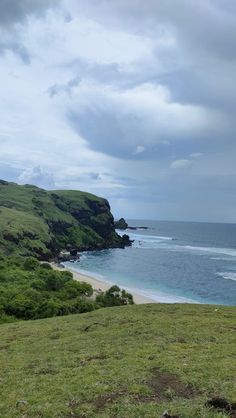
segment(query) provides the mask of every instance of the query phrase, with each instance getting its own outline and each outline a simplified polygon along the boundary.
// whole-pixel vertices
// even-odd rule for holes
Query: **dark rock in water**
[[[70,255],[75,257],[76,255],[77,257],[78,251],[77,249],[70,249]]]
[[[206,401],[205,405],[210,408],[213,408],[219,411],[225,412],[230,414],[232,416],[230,417],[235,416],[236,412],[236,405],[235,401],[234,403],[229,402],[227,399],[219,397],[214,397]]]
[[[114,222],[115,228],[117,229],[124,230],[128,228],[128,225],[124,218],[123,218],[119,219],[120,220]]]
[[[79,261],[80,255],[78,253],[77,249],[72,249],[74,250],[67,250],[69,251],[63,250],[61,251],[57,258],[58,262],[68,262],[66,261],[74,262]]]
[[[124,234],[122,237],[122,239],[124,247],[127,246],[131,246],[133,241],[132,242],[127,234]]]

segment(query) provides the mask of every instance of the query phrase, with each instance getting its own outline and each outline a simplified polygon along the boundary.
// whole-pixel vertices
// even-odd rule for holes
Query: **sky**
[[[183,220],[223,222],[236,222],[236,43],[236,0],[134,0],[0,0],[0,178],[22,184],[29,183],[48,189],[76,189],[88,191],[109,199],[115,217],[144,219]]]

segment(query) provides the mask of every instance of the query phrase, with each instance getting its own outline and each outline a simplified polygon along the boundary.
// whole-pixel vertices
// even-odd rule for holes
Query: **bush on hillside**
[[[46,263],[40,263],[32,257],[24,258],[18,256],[16,260],[12,257],[8,257],[0,260],[0,323],[14,321],[18,319],[22,319],[27,320],[79,313],[88,312],[100,307],[115,306],[133,304],[133,300],[132,295],[116,286],[112,286],[109,290],[104,293],[97,295],[96,300],[92,299],[93,291],[91,284],[83,282],[75,281],[71,272],[66,270],[62,271],[56,271],[46,265]]]
[[[133,297],[132,295],[124,290],[121,290],[118,286],[114,285],[108,290],[107,291],[96,296],[96,302],[97,302],[99,306],[105,307],[114,306],[118,306],[125,305],[134,304]]]

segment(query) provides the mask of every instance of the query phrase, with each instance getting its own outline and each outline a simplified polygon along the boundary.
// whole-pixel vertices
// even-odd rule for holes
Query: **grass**
[[[104,199],[85,192],[65,190],[63,191],[47,191],[34,186],[27,185],[21,186],[14,183],[10,183],[0,180],[0,252],[6,255],[19,254],[36,256],[41,259],[48,259],[58,254],[59,251],[68,247],[74,247],[80,251],[101,248],[122,246],[124,241],[116,234],[113,221],[108,202]]]
[[[235,369],[233,358],[235,351],[235,308],[218,306],[192,305],[169,305],[155,304],[114,308],[108,308],[84,314],[0,325],[0,418],[69,418],[118,417],[122,418],[159,417],[166,410],[183,418],[223,418],[229,415],[204,407],[206,400],[213,395],[223,396],[232,401],[235,393],[234,381]]]

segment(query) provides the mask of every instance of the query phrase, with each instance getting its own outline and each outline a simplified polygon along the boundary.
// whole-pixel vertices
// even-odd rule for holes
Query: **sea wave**
[[[134,233],[130,233],[129,235],[131,239],[132,238],[138,240],[149,241],[153,241],[153,242],[161,240],[173,240],[173,237],[166,236],[152,235],[146,235]]]
[[[153,301],[159,303],[184,303],[199,304],[202,302],[197,301],[197,300],[177,295],[167,293],[160,291],[150,291],[152,290],[147,291],[139,288],[131,288],[129,287],[125,289],[127,290],[132,293],[132,292],[136,294],[152,300]]]
[[[236,281],[236,272],[218,272],[217,274],[223,278],[227,280],[229,280]]]
[[[171,237],[164,236],[160,236],[156,235],[156,236],[136,234],[130,234],[130,238],[134,240],[133,246],[136,248],[145,248],[152,249],[159,248],[170,251],[194,252],[198,252],[199,254],[203,254],[208,253],[214,255],[221,255],[230,257],[236,257],[236,249],[232,248],[211,247],[195,246],[187,245],[175,244],[175,238]]]
[[[127,231],[129,236],[131,240],[140,241],[146,242],[146,241],[150,242],[154,242],[152,243],[162,240],[173,240],[173,237],[167,236],[151,235],[143,234],[139,234],[135,232],[133,232]],[[123,235],[125,231],[121,230],[116,230],[116,231],[119,235]]]
[[[184,246],[186,249],[194,251],[198,251],[210,253],[216,254],[220,254],[227,255],[232,257],[236,257],[236,249],[215,247],[202,247],[188,246]]]

